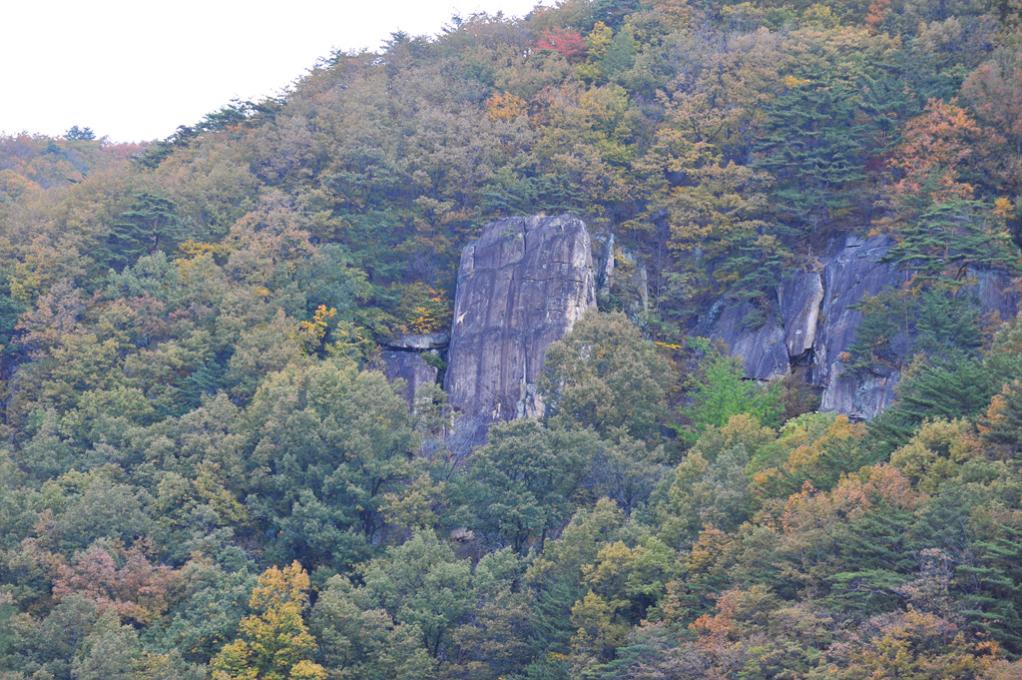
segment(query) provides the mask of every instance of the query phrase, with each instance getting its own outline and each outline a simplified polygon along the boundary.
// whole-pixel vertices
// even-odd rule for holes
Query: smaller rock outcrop
[[[850,235],[834,243],[822,260],[813,263],[815,270],[793,272],[785,276],[767,313],[746,302],[719,300],[706,315],[696,332],[722,341],[732,355],[742,360],[749,379],[767,380],[788,374],[795,366],[808,367],[810,382],[821,390],[821,410],[838,412],[863,421],[879,415],[894,399],[900,373],[896,366],[878,366],[853,372],[847,367],[847,352],[852,348],[863,319],[860,303],[870,297],[905,284],[910,275],[886,259],[893,243],[886,235],[867,238]],[[995,271],[971,271],[968,277],[974,281],[958,294],[974,294],[981,311],[988,318],[1006,320],[1015,317],[1020,299],[1007,274]],[[892,349],[903,364],[911,358],[914,338],[908,333],[892,339]]]
[[[381,348],[378,366],[390,381],[403,380],[405,387],[405,395],[410,411],[414,410],[417,394],[425,387],[438,384],[439,367],[442,363],[442,355],[449,343],[449,334],[445,331],[425,334],[407,334],[385,338],[380,342]]]
[[[415,408],[416,398],[420,391],[425,387],[438,384],[438,369],[435,362],[431,363],[427,357],[431,355],[439,361],[439,355],[435,352],[424,352],[385,349],[381,353],[382,369],[387,378],[392,381],[399,380],[403,381],[405,386],[405,396],[410,411]]]
[[[646,327],[650,308],[648,272],[643,260],[626,249],[616,244],[616,237],[612,234],[596,237],[599,252],[597,280],[597,292],[600,307],[621,309],[638,327]]]
[[[707,316],[704,334],[723,342],[733,355],[743,360],[747,377],[758,380],[768,380],[787,375],[795,365],[809,366],[809,381],[821,390],[821,410],[840,412],[858,419],[869,419],[881,412],[893,399],[898,373],[860,375],[846,373],[842,358],[851,345],[863,317],[857,306],[867,297],[902,284],[908,275],[883,260],[892,244],[884,235],[867,239],[849,236],[831,248],[830,254],[813,263],[817,270],[790,272],[776,289],[769,311],[765,313],[747,302],[719,301]]]
[[[463,249],[458,276],[447,368],[444,383],[449,403],[457,415],[448,445],[457,453],[464,453],[485,440],[486,431],[492,422],[542,414],[543,406],[535,387],[547,348],[565,335],[582,315],[597,304],[591,239],[582,220],[568,215],[509,218],[487,225],[478,239]]]

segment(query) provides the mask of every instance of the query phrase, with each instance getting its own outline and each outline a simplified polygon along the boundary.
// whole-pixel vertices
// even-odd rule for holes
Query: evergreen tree
[[[910,529],[913,519],[912,514],[904,508],[888,507],[882,505],[837,528],[836,545],[840,555],[838,563],[851,569],[831,574],[826,580],[830,591],[827,600],[830,605],[843,612],[855,611],[861,617],[895,609],[901,602],[899,587],[909,581],[917,565],[917,546],[913,544]]]
[[[957,567],[955,575],[955,587],[962,595],[964,609],[962,613],[972,629],[995,640],[1013,654],[1022,655],[1022,529],[1002,524],[994,528],[991,534],[974,542],[970,547],[970,559]]]
[[[986,408],[1004,376],[997,376],[994,367],[983,361],[956,353],[949,353],[940,358],[918,363],[904,375],[898,389],[898,399],[890,408],[869,424],[870,438],[884,451],[889,452],[908,441],[916,427],[928,418],[953,418],[978,415]]]
[[[131,204],[113,223],[102,249],[100,260],[107,266],[119,272],[135,263],[139,257],[159,251],[172,252],[183,233],[175,204],[167,198],[148,192],[140,192],[133,197]]]
[[[838,223],[849,215],[857,200],[856,192],[864,179],[864,148],[867,131],[858,115],[858,87],[835,72],[834,67],[810,56],[810,61],[799,66],[795,75],[786,76],[785,89],[763,109],[767,119],[764,132],[755,146],[756,167],[769,172],[774,177],[773,204],[781,220],[791,227],[805,228],[810,235]]]
[[[65,138],[69,140],[80,141],[92,141],[96,139],[95,134],[91,128],[87,127],[81,127],[74,125],[64,134]]]
[[[923,212],[918,219],[904,226],[898,231],[895,245],[887,256],[888,260],[915,272],[920,280],[957,287],[961,285],[970,269],[1003,269],[1013,273],[1020,270],[1017,251],[1001,218],[994,214],[991,208],[975,200],[953,199],[933,206]]]

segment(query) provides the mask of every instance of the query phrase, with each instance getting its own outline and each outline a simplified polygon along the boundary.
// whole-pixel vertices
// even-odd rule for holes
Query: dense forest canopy
[[[977,269],[1018,275],[1022,234],[1022,7],[1017,0],[564,0],[521,19],[484,15],[456,17],[433,39],[396,33],[379,52],[329,54],[279,99],[233,103],[149,145],[118,145],[77,126],[62,138],[0,137],[0,676],[4,680],[189,680],[827,678],[1021,678],[1022,659],[1022,324],[979,314],[968,292]],[[642,261],[648,272],[648,305],[637,305],[633,289],[616,289],[549,351],[542,383],[547,415],[496,425],[487,443],[462,460],[441,445],[450,413],[440,389],[422,391],[414,410],[376,368],[383,341],[449,328],[460,250],[492,219],[544,212],[578,214],[598,238],[614,237],[623,265]],[[783,273],[810,268],[836,238],[885,234],[907,283],[869,301],[848,365],[870,371],[898,361],[899,401],[870,424],[823,412],[798,376],[765,384],[745,380],[739,363],[695,332],[702,314],[719,299],[744,303],[766,316]],[[911,348],[892,350],[911,324]]]

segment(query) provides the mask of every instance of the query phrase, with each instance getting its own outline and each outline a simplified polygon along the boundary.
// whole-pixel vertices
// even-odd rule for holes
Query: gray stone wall
[[[484,440],[487,429],[495,421],[542,415],[543,406],[535,388],[547,348],[566,334],[585,311],[597,305],[591,238],[582,220],[566,215],[509,218],[486,226],[479,238],[464,249],[458,273],[452,329],[444,386],[456,417],[449,443],[455,452],[463,453]]]

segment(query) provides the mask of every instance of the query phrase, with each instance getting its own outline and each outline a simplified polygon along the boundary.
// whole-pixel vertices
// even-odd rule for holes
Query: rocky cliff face
[[[766,380],[788,374],[796,364],[808,365],[810,382],[821,389],[821,410],[839,412],[858,419],[870,419],[880,413],[893,401],[900,374],[892,369],[853,374],[847,371],[843,358],[854,342],[863,317],[857,306],[865,298],[904,284],[909,275],[883,260],[892,244],[884,235],[867,239],[849,236],[839,243],[809,271],[790,273],[778,288],[773,312],[763,321],[750,304],[719,302],[707,315],[700,333],[722,341],[733,355],[742,359],[748,376],[753,379]],[[974,291],[983,313],[1006,319],[1015,315],[1019,302],[1004,275],[989,271],[972,273],[976,281]],[[912,340],[906,337],[904,345],[907,352]]]
[[[544,409],[535,388],[547,347],[565,335],[585,311],[597,304],[591,240],[583,221],[567,215],[552,217],[538,216],[508,219],[489,224],[478,239],[463,250],[457,281],[454,314],[444,385],[450,404],[456,412],[456,422],[448,444],[460,454],[481,443],[491,422],[541,414]]]
[[[743,360],[747,376],[760,380],[767,380],[787,373],[789,369],[789,356],[785,344],[785,329],[780,319],[774,316],[763,319],[752,303],[721,300],[712,306],[703,325],[695,330],[694,334],[722,341],[730,350],[732,355]]]
[[[594,269],[591,239],[582,220],[566,215],[506,219],[490,224],[462,253],[456,289],[452,332],[391,339],[383,343],[382,366],[389,378],[405,380],[410,409],[421,386],[437,383],[438,361],[446,350],[447,368],[443,383],[456,419],[447,443],[453,451],[462,455],[484,441],[488,428],[495,421],[543,414],[543,405],[535,389],[547,348],[566,334],[587,309],[596,306],[598,280],[602,296],[621,304],[629,301],[634,318],[644,319],[645,271],[640,261],[615,247],[612,236],[602,243],[599,274]],[[863,318],[858,305],[866,298],[905,284],[909,274],[884,261],[892,243],[885,237],[864,238],[849,236],[834,244],[825,254],[783,277],[766,318],[752,304],[722,300],[712,306],[693,333],[718,339],[743,361],[748,378],[767,380],[789,374],[796,367],[821,391],[821,410],[841,412],[857,419],[871,419],[894,400],[899,371],[877,367],[873,371],[851,373],[845,365],[846,352],[852,347]],[[985,314],[1007,319],[1015,315],[1020,302],[1007,277],[995,271],[972,272],[974,296]],[[912,338],[904,338],[899,344],[908,360]]]
[[[820,310],[821,322],[814,348],[812,379],[814,383],[822,388],[821,410],[838,412],[862,419],[869,419],[877,415],[894,400],[894,389],[899,377],[896,371],[873,372],[863,375],[846,374],[842,355],[852,346],[863,315],[856,307],[865,297],[875,295],[886,289],[902,285],[909,275],[882,261],[891,246],[890,240],[882,236],[864,240],[849,236],[837,252],[826,260],[822,274],[824,295]]]

